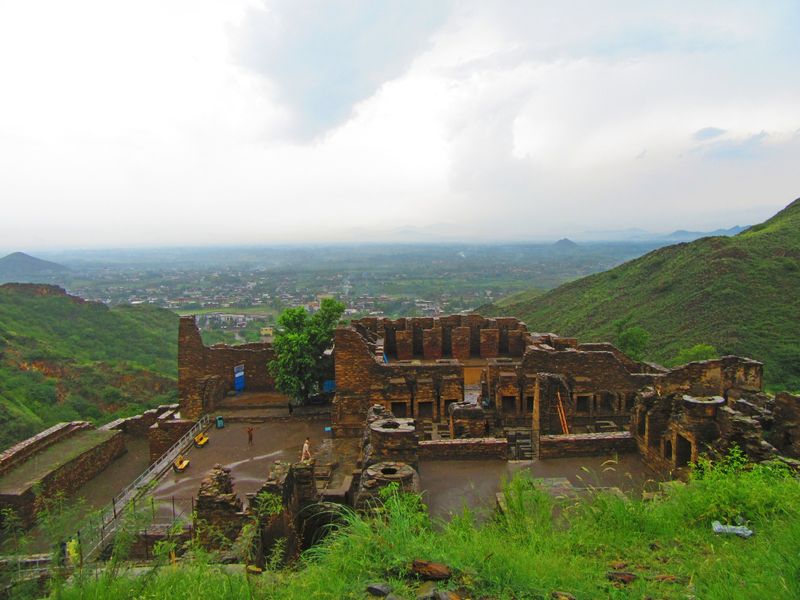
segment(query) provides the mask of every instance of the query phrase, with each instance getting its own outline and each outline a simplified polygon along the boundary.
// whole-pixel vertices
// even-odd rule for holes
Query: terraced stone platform
[[[69,495],[104,469],[116,458],[125,452],[125,444],[122,432],[105,430],[85,429],[67,438],[60,440],[33,454],[0,476],[0,506],[8,506],[15,509],[24,522],[31,523],[38,505],[36,496],[50,497],[58,493]]]

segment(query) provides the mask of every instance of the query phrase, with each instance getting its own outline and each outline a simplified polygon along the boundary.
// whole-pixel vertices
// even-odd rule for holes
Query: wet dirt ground
[[[202,479],[218,463],[231,469],[235,492],[243,501],[246,494],[257,492],[267,478],[271,464],[276,460],[299,461],[304,439],[310,436],[313,455],[324,438],[331,436],[322,429],[329,423],[325,420],[309,420],[278,421],[255,424],[241,423],[227,423],[223,429],[210,428],[207,433],[211,441],[201,449],[193,448],[184,455],[191,461],[189,467],[182,473],[176,473],[171,470],[165,474],[152,494],[162,505],[157,511],[164,518],[171,515],[173,497],[177,513],[189,514],[192,507],[192,498],[196,497]],[[253,427],[253,444],[248,446],[247,427]]]
[[[626,454],[619,456],[601,456],[513,462],[475,460],[469,461],[425,461],[420,464],[420,481],[424,499],[433,517],[446,518],[452,514],[461,512],[465,506],[484,516],[495,507],[495,494],[500,491],[503,481],[512,477],[515,472],[528,471],[534,478],[566,478],[576,487],[618,487],[625,493],[639,494],[642,490],[657,487],[650,472],[637,454]]]

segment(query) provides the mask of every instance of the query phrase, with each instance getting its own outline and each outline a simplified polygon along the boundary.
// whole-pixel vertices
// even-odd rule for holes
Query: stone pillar
[[[480,329],[480,354],[481,358],[496,358],[499,353],[499,329]]]
[[[186,404],[200,401],[195,389],[196,379],[206,374],[205,355],[205,349],[194,316],[185,316],[180,318],[178,337],[178,383],[179,397],[182,413],[187,414],[198,412],[196,407]]]
[[[423,332],[423,358],[427,360],[436,360],[441,359],[443,355],[442,346],[442,328],[424,329]]]
[[[411,360],[413,357],[413,346],[412,331],[397,330],[395,334],[396,342],[396,350],[397,360]]]
[[[451,336],[452,352],[453,358],[461,360],[470,358],[471,354],[470,335],[470,327],[457,327],[452,330]]]

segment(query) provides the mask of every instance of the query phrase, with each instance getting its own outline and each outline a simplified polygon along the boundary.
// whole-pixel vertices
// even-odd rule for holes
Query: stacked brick
[[[451,438],[479,438],[488,437],[489,421],[489,416],[486,412],[480,405],[464,402],[460,402],[450,406],[449,411],[449,422]]]
[[[219,547],[218,538],[222,536],[231,542],[238,536],[244,523],[246,516],[243,510],[243,504],[234,491],[233,482],[229,469],[217,464],[201,482],[195,505],[195,512],[194,529],[201,543],[206,548]]]
[[[234,367],[244,365],[246,381],[246,389],[253,391],[274,391],[274,380],[268,371],[267,364],[275,357],[270,343],[254,343],[235,346],[219,345],[207,347],[203,344],[200,334],[193,316],[181,317],[179,326],[178,355],[179,395],[182,415],[187,418],[196,418],[214,407],[208,405],[210,401],[220,397],[219,390],[226,392],[233,389],[234,381]],[[217,376],[222,381],[213,383],[213,389],[207,390],[208,380],[202,383],[197,381],[210,376]]]

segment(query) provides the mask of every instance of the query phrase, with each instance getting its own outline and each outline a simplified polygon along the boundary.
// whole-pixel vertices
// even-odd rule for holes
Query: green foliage
[[[324,373],[324,362],[323,354],[332,342],[334,329],[344,311],[344,305],[332,299],[324,299],[318,311],[311,316],[304,307],[288,308],[279,316],[277,329],[273,341],[273,347],[276,357],[268,365],[271,373],[275,379],[277,389],[298,402],[304,402],[317,390]]]
[[[649,333],[642,327],[637,325],[628,327],[626,320],[620,320],[614,323],[617,331],[616,340],[616,345],[620,350],[631,358],[638,361],[643,360],[649,343],[650,337]]]
[[[708,344],[697,344],[689,348],[685,348],[680,350],[674,359],[673,359],[668,363],[672,365],[680,365],[695,361],[700,361],[718,358],[719,355],[714,347]]]
[[[668,362],[682,350],[698,344],[713,344],[720,354],[736,354],[765,362],[765,379],[770,387],[800,390],[800,318],[800,293],[800,201],[796,201],[774,217],[733,237],[711,237],[659,249],[608,271],[575,280],[545,294],[494,309],[493,313],[520,317],[533,330],[552,331],[590,341],[614,340],[616,322],[621,320],[641,326],[650,333],[654,342],[647,349],[647,359]]]
[[[448,522],[431,522],[419,495],[401,493],[395,485],[382,492],[382,509],[369,517],[345,510],[345,525],[305,552],[297,568],[271,571],[255,579],[207,563],[201,554],[176,568],[166,567],[150,577],[121,577],[108,581],[86,581],[63,590],[63,598],[197,598],[214,597],[296,599],[307,598],[363,598],[366,583],[387,580],[397,597],[414,598],[419,584],[409,573],[412,560],[420,558],[449,564],[455,576],[440,587],[460,590],[461,597],[520,598],[550,597],[553,590],[563,590],[579,598],[699,598],[714,600],[800,597],[800,560],[795,543],[800,532],[800,482],[783,467],[746,464],[736,449],[720,463],[705,462],[688,484],[671,483],[657,500],[628,499],[612,492],[596,491],[580,499],[553,499],[531,478],[519,473],[503,487],[503,513],[480,523],[468,509]],[[711,521],[733,522],[744,519],[757,535],[747,540],[712,533]],[[617,587],[605,576],[620,561],[639,577],[630,585]]]
[[[174,401],[177,372],[177,315],[169,311],[149,306],[122,306],[110,309],[101,304],[85,302],[65,294],[38,295],[12,286],[0,287],[0,399],[0,449],[32,435],[57,422],[68,420],[88,420],[98,423],[139,412],[158,403]]]

